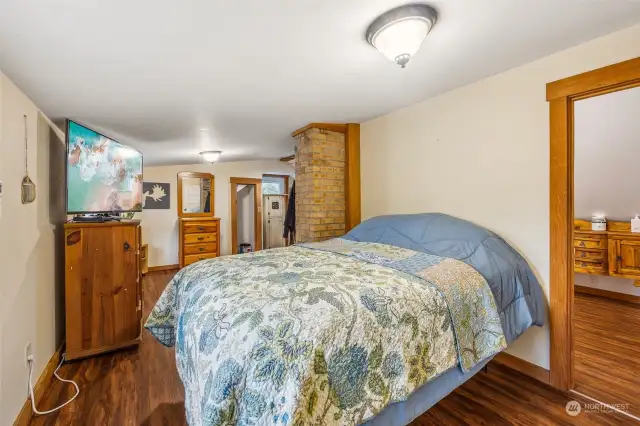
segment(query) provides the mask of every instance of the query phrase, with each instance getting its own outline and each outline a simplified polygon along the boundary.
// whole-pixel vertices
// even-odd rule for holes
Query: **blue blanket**
[[[546,301],[539,283],[531,269],[521,255],[500,237],[494,233],[473,223],[440,213],[380,216],[365,221],[352,230],[343,238],[354,241],[384,243],[442,257],[457,259],[473,267],[486,279],[496,300],[506,341],[510,343],[532,325],[543,326],[546,315]]]

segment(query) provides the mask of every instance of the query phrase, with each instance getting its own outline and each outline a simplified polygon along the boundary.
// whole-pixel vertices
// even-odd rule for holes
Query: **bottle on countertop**
[[[637,213],[634,218],[631,219],[631,232],[636,233],[640,233],[640,218]]]
[[[592,217],[592,231],[606,231],[607,229],[607,223],[606,218],[604,215],[600,215],[594,214]]]

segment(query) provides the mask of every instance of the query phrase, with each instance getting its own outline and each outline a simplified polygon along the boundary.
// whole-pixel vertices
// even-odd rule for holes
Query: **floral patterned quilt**
[[[185,409],[191,426],[269,424],[277,425],[358,424],[365,422],[391,403],[404,400],[416,389],[457,364],[465,371],[505,348],[506,344],[494,298],[484,278],[472,268],[462,262],[383,244],[355,242],[337,238],[328,241],[202,261],[179,271],[159,299],[145,326],[162,344],[175,347],[178,370],[185,387]]]

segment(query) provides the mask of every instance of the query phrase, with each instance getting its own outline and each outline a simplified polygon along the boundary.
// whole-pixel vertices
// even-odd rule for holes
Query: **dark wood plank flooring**
[[[33,419],[31,425],[110,425],[179,426],[186,425],[183,402],[183,388],[175,367],[174,351],[159,344],[146,332],[140,349],[123,351],[66,364],[60,371],[61,377],[72,378],[80,384],[81,392],[76,401],[54,414]],[[539,382],[501,365],[492,362],[487,373],[481,372],[415,421],[413,426],[450,425],[612,425],[637,424],[632,420],[614,413],[583,412],[577,417],[571,417],[564,412],[567,402],[576,398],[555,390]],[[146,316],[174,273],[168,272],[154,272],[144,278]],[[63,402],[70,396],[72,388],[55,381],[46,392],[39,408],[44,409]]]
[[[609,404],[628,404],[628,412],[640,418],[640,305],[598,296],[576,293],[574,306],[575,390]]]

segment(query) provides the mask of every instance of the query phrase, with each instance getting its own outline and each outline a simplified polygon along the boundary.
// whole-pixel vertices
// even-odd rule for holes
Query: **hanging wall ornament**
[[[27,123],[27,117],[28,116],[24,115],[24,133],[25,155],[25,176],[22,181],[21,188],[21,198],[23,204],[27,204],[31,203],[35,200],[36,196],[36,187],[34,182],[29,178],[28,171],[28,146]]]

